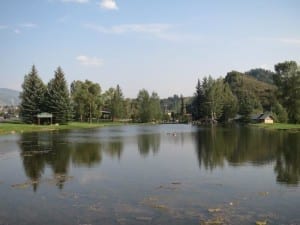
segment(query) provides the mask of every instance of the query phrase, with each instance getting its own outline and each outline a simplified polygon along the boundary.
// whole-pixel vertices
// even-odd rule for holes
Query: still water
[[[0,225],[15,224],[26,224],[89,225],[100,224],[115,225],[148,224],[200,224],[204,225],[223,224],[254,224],[259,221],[269,224],[300,224],[300,132],[294,133],[283,131],[269,131],[257,128],[237,127],[229,127],[199,128],[188,125],[154,125],[152,126],[134,126],[106,127],[98,129],[33,133],[0,136]]]

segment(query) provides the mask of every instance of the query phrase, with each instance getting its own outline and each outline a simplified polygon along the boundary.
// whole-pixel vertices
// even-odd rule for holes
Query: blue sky
[[[197,79],[210,75],[214,77],[225,76],[230,70],[246,71],[252,68],[264,68],[273,69],[274,64],[287,60],[294,60],[300,63],[300,0],[253,0],[249,1],[217,0],[76,0],[2,0],[0,4],[1,8],[0,21],[0,86],[20,90],[25,74],[29,72],[32,64],[35,64],[43,81],[47,83],[53,76],[56,68],[60,65],[64,71],[69,84],[74,80],[89,80],[99,83],[103,91],[120,84],[125,97],[135,97],[140,89],[145,88],[150,92],[155,91],[163,98],[174,94],[193,95]]]

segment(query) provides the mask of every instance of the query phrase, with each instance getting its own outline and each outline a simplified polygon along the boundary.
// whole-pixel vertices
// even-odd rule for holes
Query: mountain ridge
[[[20,101],[19,97],[20,93],[21,92],[12,89],[6,88],[0,88],[0,104],[1,106],[10,105],[19,105]]]

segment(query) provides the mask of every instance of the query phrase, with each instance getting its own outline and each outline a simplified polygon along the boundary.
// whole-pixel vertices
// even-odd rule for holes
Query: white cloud
[[[119,34],[132,32],[139,33],[149,33],[158,34],[162,33],[172,27],[168,24],[125,24],[121,25],[113,26],[109,28],[103,27],[105,26],[100,26],[92,24],[85,24],[85,27],[98,32],[103,33]]]
[[[111,10],[118,10],[118,7],[115,1],[116,0],[101,0],[101,2],[99,4],[100,7],[104,9]]]
[[[14,29],[14,33],[16,34],[20,34],[22,32],[18,29]]]
[[[78,3],[82,4],[87,3],[90,1],[88,0],[60,0],[63,2],[69,2],[74,3]]]
[[[80,64],[86,66],[102,66],[103,64],[103,60],[99,58],[95,57],[91,57],[84,55],[80,55],[76,57],[76,60],[79,61]]]
[[[174,32],[173,29],[174,31],[175,26],[171,24],[159,23],[154,23],[152,24],[126,24],[114,26],[108,28],[100,25],[90,24],[85,24],[84,27],[88,29],[93,30],[100,33],[111,34],[116,34],[135,33],[146,34],[153,37],[160,39],[171,41],[197,41],[201,39],[201,37],[197,35],[187,34]]]
[[[23,23],[18,25],[21,27],[24,28],[36,28],[37,26],[37,24],[31,23]]]

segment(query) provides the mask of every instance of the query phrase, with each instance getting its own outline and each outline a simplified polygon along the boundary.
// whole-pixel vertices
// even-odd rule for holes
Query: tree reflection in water
[[[25,173],[30,180],[34,191],[36,191],[46,168],[50,168],[53,175],[53,179],[58,187],[58,188],[62,189],[68,177],[68,175],[71,161],[75,167],[92,167],[101,163],[102,159],[102,152],[103,152],[112,157],[116,157],[120,159],[123,149],[123,144],[121,139],[115,140],[111,140],[102,143],[99,141],[92,141],[88,139],[83,142],[81,141],[76,142],[76,141],[67,138],[73,135],[66,132],[62,133],[56,132],[42,132],[38,133],[25,133],[21,135],[19,144],[21,151],[20,153]]]
[[[300,133],[291,133],[284,131],[270,131],[262,129],[245,127],[219,127],[199,128],[197,132],[186,132],[185,134],[173,136],[167,135],[163,135],[157,130],[137,131],[133,135],[137,142],[137,147],[141,156],[146,157],[151,153],[156,154],[160,149],[161,141],[183,142],[189,141],[196,146],[196,151],[200,168],[208,170],[213,170],[218,167],[225,167],[227,163],[231,166],[237,166],[251,163],[254,166],[270,164],[274,165],[274,171],[277,177],[277,182],[288,185],[298,185],[300,180]],[[92,167],[97,166],[102,162],[103,154],[107,155],[112,158],[117,158],[120,160],[123,153],[124,146],[127,142],[126,138],[133,138],[124,136],[110,136],[100,137],[93,135],[83,135],[79,132],[77,137],[72,131],[66,132],[47,132],[22,134],[19,143],[21,151],[20,153],[24,169],[26,175],[31,181],[34,191],[36,191],[40,182],[46,171],[50,170],[57,186],[62,189],[68,177],[70,166],[85,167]]]
[[[195,137],[196,147],[196,151],[200,168],[204,167],[206,169],[212,170],[218,167],[223,167],[226,161],[232,166],[236,166],[247,163],[250,163],[256,166],[263,165],[275,162],[274,170],[277,176],[277,181],[284,184],[291,185],[295,185],[299,184],[300,178],[300,133],[291,133],[284,131],[270,131],[262,129],[245,127],[211,127],[207,128],[203,128],[198,130]]]
[[[153,154],[155,154],[159,151],[160,145],[161,137],[159,133],[154,133],[150,134],[142,134],[137,136],[137,138],[139,153],[143,156],[147,156],[152,151]]]

